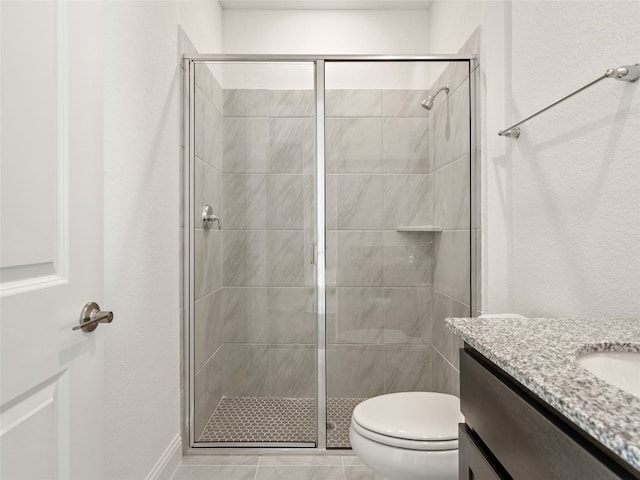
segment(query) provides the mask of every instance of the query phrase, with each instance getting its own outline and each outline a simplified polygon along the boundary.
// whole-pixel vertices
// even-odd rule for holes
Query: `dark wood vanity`
[[[500,479],[535,480],[640,479],[640,472],[600,444],[554,409],[524,388],[511,377],[471,347],[466,344],[460,351],[460,387],[461,407],[466,423],[459,425],[459,450],[460,480],[489,480]]]

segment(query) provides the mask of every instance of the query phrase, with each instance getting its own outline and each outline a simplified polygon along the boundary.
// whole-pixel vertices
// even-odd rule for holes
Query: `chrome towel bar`
[[[606,78],[612,78],[629,82],[635,82],[640,76],[640,64],[622,66],[615,69],[607,69],[603,75],[572,92],[522,120],[498,132],[498,135],[510,138],[517,138],[521,135],[519,125],[524,123],[560,103]]]

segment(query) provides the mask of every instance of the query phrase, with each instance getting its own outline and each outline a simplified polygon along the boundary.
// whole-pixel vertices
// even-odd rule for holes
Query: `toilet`
[[[349,435],[352,448],[363,463],[376,473],[376,480],[453,480],[458,478],[458,423],[465,422],[460,410],[459,399],[452,395],[433,392],[403,392],[382,395],[368,399],[357,405],[353,411]]]

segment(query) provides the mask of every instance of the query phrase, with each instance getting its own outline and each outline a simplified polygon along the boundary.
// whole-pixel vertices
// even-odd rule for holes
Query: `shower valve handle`
[[[214,222],[217,222],[218,226],[218,230],[221,230],[221,222],[219,217],[213,213],[212,207],[208,205],[204,205],[202,209],[202,223],[205,230],[212,228]]]

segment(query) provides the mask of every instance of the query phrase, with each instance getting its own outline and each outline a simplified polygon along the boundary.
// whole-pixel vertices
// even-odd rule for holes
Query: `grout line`
[[[467,308],[471,309],[470,305],[467,304],[462,301],[443,292],[432,286],[432,290],[441,295],[462,305]]]
[[[456,162],[470,156],[470,153],[464,153],[464,154],[453,159],[442,165],[436,169],[431,171],[430,174],[434,174],[439,172],[439,171],[451,166]],[[475,149],[478,150],[479,147]]]
[[[250,467],[257,467],[257,465],[239,464],[182,464],[181,462],[180,467],[200,467],[204,468],[209,467],[234,467],[232,468],[241,467],[245,468]]]
[[[439,349],[433,344],[431,344],[432,347],[455,371],[459,373],[459,369],[455,367]]]
[[[259,470],[262,458],[262,455],[259,455],[258,458],[258,463],[257,463],[255,472],[254,476],[254,480],[256,480],[258,476],[258,470]]]
[[[194,377],[198,375],[206,366],[220,350],[224,345],[223,341],[218,347],[211,355],[211,356],[206,359],[198,370],[198,371],[194,373]]]
[[[327,176],[415,176],[427,176],[431,175],[434,171],[430,172],[327,172]],[[441,166],[439,169],[443,167]]]

